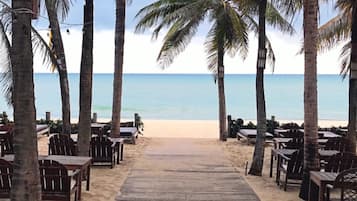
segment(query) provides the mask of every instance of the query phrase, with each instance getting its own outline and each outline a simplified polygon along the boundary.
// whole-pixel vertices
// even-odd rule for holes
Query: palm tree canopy
[[[11,54],[10,55],[11,44],[9,38],[11,34],[12,15],[11,17],[12,10],[10,6],[3,2],[0,6],[0,50],[1,54],[0,55],[0,63],[1,61],[0,70],[1,74],[0,78],[1,88],[2,92],[6,98],[8,104],[12,105],[11,95],[12,89],[12,79]],[[33,26],[31,29],[32,33],[32,40],[34,53],[37,53],[42,59],[43,63],[47,68],[53,65],[57,65],[56,58],[51,50],[48,46],[46,42],[36,30]]]
[[[318,46],[319,51],[323,51],[332,49],[338,44],[344,42],[344,44],[340,54],[341,68],[341,74],[345,78],[349,72],[351,44],[350,43],[351,32],[352,14],[352,9],[354,0],[337,0],[335,8],[339,10],[339,14],[327,22],[323,25],[319,27]]]
[[[217,56],[216,54],[219,40],[223,42],[223,46],[226,52],[233,56],[238,52],[244,59],[247,55],[248,49],[248,33],[251,31],[258,33],[258,25],[255,19],[258,15],[257,5],[258,1],[245,0],[239,1],[223,0],[159,0],[143,8],[137,13],[136,17],[139,21],[136,27],[136,32],[142,32],[153,27],[152,34],[153,39],[157,39],[160,32],[164,29],[168,30],[163,40],[163,44],[158,56],[157,60],[162,67],[166,67],[172,63],[174,58],[185,49],[197,31],[199,25],[207,20],[211,25],[205,41],[209,69],[216,73],[217,68],[216,63]],[[267,23],[273,26],[277,27],[286,32],[293,33],[295,29],[278,13],[280,12],[269,2],[267,12]],[[275,59],[269,40],[267,40],[268,55],[273,64]]]

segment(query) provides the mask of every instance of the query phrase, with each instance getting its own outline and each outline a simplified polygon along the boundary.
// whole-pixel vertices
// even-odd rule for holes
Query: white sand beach
[[[298,200],[298,188],[291,188],[286,192],[276,186],[274,179],[268,176],[270,153],[270,146],[266,146],[264,171],[262,177],[248,176],[244,176],[246,162],[251,163],[254,145],[249,145],[244,141],[238,141],[235,139],[230,139],[226,142],[218,142],[218,121],[208,120],[144,120],[144,127],[143,136],[140,135],[136,145],[126,144],[124,152],[124,160],[120,165],[116,165],[113,169],[106,167],[93,167],[91,173],[91,184],[90,191],[86,191],[83,187],[82,195],[84,200],[101,201],[114,200],[134,163],[139,158],[146,146],[150,146],[150,138],[201,138],[212,139],[212,142],[216,143],[224,149],[225,153],[232,163],[233,166],[241,173],[257,194],[262,201],[275,201],[277,200],[292,201]],[[39,150],[40,154],[48,154],[48,137],[44,136],[39,139]],[[319,121],[320,127],[339,126],[345,126],[347,122],[339,121]],[[301,122],[288,120],[284,122]]]

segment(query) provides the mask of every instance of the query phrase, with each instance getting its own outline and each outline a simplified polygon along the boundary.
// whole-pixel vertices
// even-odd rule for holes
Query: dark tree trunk
[[[92,86],[93,64],[93,0],[86,0],[84,7],[84,22],[83,31],[82,54],[81,62],[80,79],[80,106],[79,123],[78,146],[78,154],[82,156],[87,156],[89,152],[90,143],[91,135],[91,117],[92,95]]]
[[[116,0],[116,13],[115,36],[115,56],[114,67],[113,94],[112,117],[111,137],[120,137],[120,122],[121,108],[122,88],[123,70],[124,48],[125,24],[125,12],[126,0]]]
[[[13,141],[14,145],[14,153],[13,176],[11,190],[11,200],[15,201],[36,201],[41,200],[41,191],[39,175],[37,142],[36,125],[35,119],[36,115],[34,100],[33,62],[33,57],[31,39],[31,20],[32,14],[28,12],[12,12],[12,43],[11,54],[13,73],[13,98],[15,129]],[[15,11],[21,9],[26,9],[31,10],[32,6],[32,2],[27,0],[12,0],[12,7]]]
[[[318,141],[317,143],[318,135],[318,121],[317,98],[317,47],[318,25],[317,16],[318,4],[318,0],[304,1],[303,7],[304,9],[304,53],[305,57],[304,88],[304,165],[304,173],[302,185],[301,185],[299,197],[305,200],[309,199],[308,198],[309,179],[310,181],[309,172],[312,170],[319,170],[319,166]]]
[[[260,176],[262,175],[264,156],[265,145],[266,121],[266,109],[265,105],[264,84],[264,70],[266,62],[266,50],[265,43],[266,45],[265,22],[265,17],[267,0],[260,0],[259,9],[259,28],[258,55],[257,64],[256,87],[256,93],[257,115],[257,133],[255,146],[252,165],[249,171],[249,174]]]
[[[47,10],[50,23],[50,26],[52,34],[52,41],[54,49],[55,54],[57,58],[57,68],[59,75],[61,93],[62,107],[62,117],[63,123],[62,134],[70,134],[71,130],[70,115],[70,101],[69,88],[67,71],[66,62],[63,44],[58,19],[57,12],[55,9],[55,1],[51,0],[45,0]]]
[[[223,42],[219,43],[218,44],[218,71],[217,75],[218,87],[219,110],[219,139],[222,141],[226,141],[227,137],[227,132],[226,113],[226,105],[225,98],[224,79],[224,62],[223,64],[224,58],[224,51]]]
[[[349,144],[348,149],[348,151],[355,153],[356,151],[356,126],[357,104],[357,2],[354,2],[353,6],[352,15],[351,38],[351,68],[350,72],[349,89],[349,110],[348,131],[347,136]]]

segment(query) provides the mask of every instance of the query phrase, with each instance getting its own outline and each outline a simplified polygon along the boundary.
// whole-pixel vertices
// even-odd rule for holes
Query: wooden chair
[[[13,168],[11,163],[3,159],[0,159],[0,198],[10,198],[11,183],[13,172]]]
[[[49,150],[49,155],[66,155],[73,156],[77,155],[77,152],[76,147],[74,141],[69,137],[71,136],[60,134],[55,134],[49,138],[49,147],[48,152]]]
[[[12,154],[14,153],[13,144],[13,133],[11,132],[7,134],[2,136],[1,139],[1,156],[4,156],[6,154]]]
[[[299,137],[295,137],[293,138],[286,143],[284,143],[282,147],[285,149],[301,149],[302,146],[303,148],[304,140],[301,136],[301,138]]]
[[[93,165],[108,165],[108,164],[113,168],[115,164],[115,150],[116,152],[115,144],[107,137],[101,136],[91,137],[90,154],[92,158]]]
[[[42,193],[42,200],[70,201],[71,195],[74,192],[74,200],[77,201],[78,197],[80,177],[80,169],[73,172],[68,173],[68,170],[61,164],[56,161],[50,160],[39,160],[40,178]]]
[[[280,156],[278,160],[282,160],[279,163],[277,179],[279,186],[281,182],[282,183],[284,187],[284,191],[288,190],[287,189],[288,181],[289,179],[294,180],[301,180],[303,175],[303,151],[302,149],[295,152],[290,156]],[[280,181],[280,176],[282,171],[285,175],[285,177],[284,181]],[[293,183],[295,182],[291,182],[289,183]]]
[[[357,168],[353,168],[340,172],[342,173],[339,173],[334,182],[333,185],[328,185],[327,192],[327,201],[333,201],[331,200],[342,201],[356,201],[357,199]],[[330,190],[333,189],[340,189],[340,197],[336,199],[331,199],[330,196]]]
[[[344,152],[346,153],[339,153],[332,156],[329,160],[325,167],[325,171],[328,172],[341,172],[345,170],[353,168],[357,168],[357,156],[352,153],[348,153]]]
[[[291,129],[285,132],[282,132],[278,135],[281,135],[278,137],[291,138],[303,138],[303,132],[302,132],[297,129]]]
[[[328,139],[324,147],[323,148],[323,149],[328,150],[337,150],[341,152],[345,152],[347,147],[347,144],[346,139],[345,139],[341,137],[339,138],[332,138]]]

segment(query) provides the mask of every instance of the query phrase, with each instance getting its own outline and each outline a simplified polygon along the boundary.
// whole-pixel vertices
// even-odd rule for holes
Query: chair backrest
[[[1,156],[4,156],[6,154],[12,154],[14,153],[13,146],[13,132],[11,132],[6,134],[1,137]]]
[[[339,173],[334,182],[334,188],[340,188],[341,190],[341,201],[356,201],[357,199],[357,168],[353,168],[340,172],[342,173]]]
[[[353,168],[357,168],[357,156],[352,153],[348,153],[346,152],[344,153],[339,153],[332,156],[325,167],[325,171],[328,172],[341,172],[345,170]]]
[[[338,138],[329,138],[326,143],[324,149],[327,150],[337,150],[341,152],[345,152],[347,147],[346,139],[340,137]]]
[[[112,147],[113,143],[111,140],[104,136],[97,136],[91,138],[90,156],[92,157],[92,161],[95,162],[112,162],[113,158],[113,150],[114,148]]]
[[[42,192],[42,199],[48,200],[59,200],[58,197],[60,197],[69,198],[71,189],[70,182],[70,178],[68,175],[68,171],[63,165],[56,161],[50,160],[39,160],[40,179]]]
[[[12,183],[11,183],[13,172],[13,167],[11,163],[3,159],[0,159],[0,198],[10,198],[10,192]]]
[[[293,138],[286,143],[285,144],[284,148],[287,149],[301,149],[302,146],[303,148],[304,140],[304,139],[299,137],[295,137]]]
[[[303,150],[301,149],[293,153],[290,157],[291,160],[288,162],[287,167],[287,172],[291,173],[295,175],[302,175],[303,171]]]
[[[293,138],[303,138],[303,132],[299,131],[301,130],[295,129],[289,129],[289,130],[285,132],[282,132],[278,135],[281,135],[278,137]]]
[[[49,155],[67,155],[72,156],[77,155],[76,147],[73,140],[69,137],[71,136],[61,134],[57,134],[52,136],[49,138]]]

